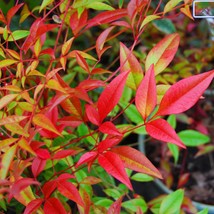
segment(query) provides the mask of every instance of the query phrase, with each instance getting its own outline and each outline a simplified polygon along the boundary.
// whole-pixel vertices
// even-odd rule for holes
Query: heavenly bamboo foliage
[[[179,190],[165,197],[158,198],[147,205],[142,196],[136,194],[131,181],[144,182],[164,177],[143,153],[131,147],[136,143],[125,137],[131,134],[147,134],[151,137],[170,144],[170,149],[177,162],[179,151],[186,146],[200,146],[199,155],[214,148],[208,144],[211,138],[194,130],[185,130],[175,134],[176,117],[171,115],[181,113],[192,107],[200,98],[213,80],[214,70],[184,78],[188,59],[183,63],[183,51],[176,55],[180,40],[180,35],[187,36],[179,26],[179,33],[174,33],[163,37],[156,22],[167,20],[173,26],[182,22],[184,17],[175,20],[170,18],[181,12],[191,19],[189,7],[190,1],[171,0],[165,4],[160,1],[157,8],[153,8],[153,2],[146,0],[115,1],[97,0],[66,0],[62,1],[43,0],[39,1],[12,1],[0,9],[0,151],[0,210],[6,213],[13,209],[18,213],[59,214],[78,213],[83,214],[98,213],[117,214],[121,212],[142,214],[148,210],[163,214],[180,213],[183,205],[188,209],[183,190]],[[205,65],[209,67],[207,54],[200,58],[193,53],[195,59],[199,58],[204,60],[191,64],[192,73],[194,65],[198,72]],[[93,185],[102,186],[104,197],[96,195]],[[186,45],[191,47],[190,43],[182,41],[181,45],[182,51]],[[176,56],[171,69],[167,68]],[[179,185],[188,177],[182,176]],[[189,19],[186,29],[192,24]],[[153,31],[151,24],[158,28]],[[167,122],[163,117],[169,115]],[[128,145],[123,145],[126,139]],[[75,208],[70,206],[70,200]],[[195,52],[200,55],[202,51]]]

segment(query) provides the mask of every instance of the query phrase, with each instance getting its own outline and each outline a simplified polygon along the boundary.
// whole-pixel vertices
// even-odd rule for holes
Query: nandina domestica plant
[[[0,66],[1,71],[0,112],[1,139],[0,143],[1,153],[0,178],[1,186],[0,196],[1,200],[0,205],[3,210],[15,209],[17,213],[114,213],[141,213],[146,212],[148,206],[142,197],[134,193],[130,177],[132,178],[132,170],[158,178],[162,178],[161,174],[152,164],[143,153],[127,145],[120,145],[121,141],[129,134],[143,128],[152,137],[164,142],[170,142],[184,148],[185,146],[169,123],[165,120],[164,116],[184,112],[195,104],[212,81],[214,74],[213,70],[183,79],[172,85],[166,83],[162,84],[158,79],[173,59],[178,49],[180,37],[178,33],[168,34],[149,50],[144,50],[147,56],[141,63],[133,51],[142,43],[143,33],[151,22],[156,19],[161,19],[171,13],[175,16],[179,10],[192,19],[189,9],[190,1],[186,1],[178,5],[179,1],[169,1],[161,12],[161,1],[155,6],[146,0],[131,0],[127,4],[122,1],[107,4],[103,0],[85,1],[77,0],[29,2],[23,3],[18,1],[0,14],[1,29]],[[183,196],[183,190],[178,190],[172,197],[180,197],[180,200],[173,209],[180,209]],[[132,110],[138,115],[136,123],[126,118],[126,112]],[[167,206],[162,205],[159,213],[166,213]],[[128,42],[122,40],[124,35],[130,37]],[[165,205],[169,199],[165,198]],[[103,192],[106,196],[102,197]]]

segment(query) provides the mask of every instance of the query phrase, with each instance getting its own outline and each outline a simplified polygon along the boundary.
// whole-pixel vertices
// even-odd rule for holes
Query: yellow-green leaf
[[[25,138],[21,138],[18,142],[19,147],[20,147],[25,150],[34,155],[36,155],[36,154],[32,148],[30,146]]]
[[[5,147],[9,146],[18,140],[18,138],[7,138],[9,139],[1,140],[0,143],[0,150],[1,150]]]
[[[165,5],[164,9],[164,13],[166,13],[172,10],[175,6],[179,4],[182,0],[171,0]]]
[[[72,37],[72,38],[65,42],[62,46],[62,54],[63,56],[67,54],[70,49],[74,39],[74,37]]]
[[[24,22],[26,18],[30,15],[30,12],[28,8],[27,4],[25,4],[21,12],[21,17],[19,23],[20,23]]]
[[[47,6],[53,2],[55,0],[43,0],[42,5],[40,7],[39,12],[40,12]]]
[[[63,93],[67,93],[66,92],[63,87],[59,84],[59,82],[54,79],[50,79],[46,85],[47,88],[59,91]]]
[[[25,137],[29,137],[29,134],[25,131],[26,130],[17,123],[12,123],[14,124],[5,124],[5,128],[11,132],[11,133],[20,135]]]
[[[100,2],[94,2],[92,1],[91,3],[87,4],[87,6],[85,7],[90,8],[96,10],[114,10],[114,8],[107,4]]]
[[[61,136],[61,135],[58,131],[54,124],[52,123],[50,119],[43,114],[36,114],[33,118],[33,123],[38,126],[42,128],[50,131],[55,133],[56,134]]]
[[[29,31],[25,30],[17,30],[13,32],[12,33],[7,40],[8,41],[15,41],[26,37],[31,33]]]
[[[157,19],[161,17],[157,15],[148,15],[143,21],[140,27],[140,30],[147,24],[152,21]]]
[[[19,95],[17,94],[9,94],[5,96],[0,99],[0,110],[3,108],[12,101]]]
[[[0,177],[0,179],[5,179],[7,176],[7,174],[9,170],[10,164],[11,166],[12,161],[14,158],[17,146],[18,145],[14,145],[8,149],[4,154],[1,161]]]
[[[0,69],[7,66],[14,64],[19,61],[11,59],[6,59],[1,61],[0,62]]]

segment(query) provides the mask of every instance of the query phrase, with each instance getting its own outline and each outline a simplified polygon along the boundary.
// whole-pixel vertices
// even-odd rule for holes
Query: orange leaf
[[[5,96],[0,99],[0,110],[3,108],[12,101],[19,95],[17,94],[9,94]]]
[[[62,46],[62,54],[63,56],[67,54],[70,49],[74,39],[74,37],[72,37],[72,38],[65,42]]]
[[[27,116],[22,116],[12,115],[14,116],[10,116],[0,119],[0,126],[7,124],[16,123],[17,123],[29,117]]]
[[[195,19],[193,18],[191,13],[190,10],[189,5],[187,5],[183,8],[180,8],[180,11],[188,17],[193,20]]]
[[[119,146],[121,147],[116,147],[110,150],[120,156],[121,159],[124,163],[127,168],[143,173],[154,176],[158,178],[162,178],[161,174],[147,158],[144,154],[137,150],[128,146]]]
[[[32,148],[30,146],[25,138],[22,138],[18,141],[18,145],[23,149],[29,152],[34,155],[36,155],[36,154]]]
[[[171,62],[175,55],[177,51],[180,39],[179,34],[175,33],[167,36],[162,40],[154,47],[152,49],[147,56],[145,66],[147,71],[151,65],[152,64],[154,64],[154,68],[155,72],[156,75],[163,71],[169,64]]]
[[[154,65],[152,64],[146,74],[144,78],[141,82],[140,85],[137,90],[135,99],[136,107],[139,112],[142,116],[144,120],[144,122],[154,109],[157,103],[157,99],[156,86],[154,70]]]
[[[43,114],[36,114],[33,118],[33,123],[38,126],[42,128],[50,131],[53,132],[58,135],[61,136],[61,135],[58,131],[56,127],[54,125],[49,118],[48,118]]]

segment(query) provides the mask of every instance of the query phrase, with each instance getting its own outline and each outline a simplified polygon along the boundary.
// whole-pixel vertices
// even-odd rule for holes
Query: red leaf
[[[154,176],[158,178],[162,178],[161,174],[147,158],[144,154],[137,150],[128,146],[122,146],[111,149],[111,151],[120,156],[121,159],[124,163],[125,167],[136,171]]]
[[[187,148],[185,146],[179,138],[175,131],[170,125],[168,122],[163,119],[157,119],[155,120],[150,122],[146,124],[146,130],[150,136],[158,140],[160,140],[168,143],[172,143],[177,145],[183,148]]]
[[[115,135],[120,136],[122,135],[118,130],[115,125],[111,122],[107,121],[100,125],[99,130],[103,133],[111,135]]]
[[[98,146],[98,152],[101,153],[106,150],[116,145],[120,142],[120,139],[114,138],[110,139],[106,139],[100,142]]]
[[[104,44],[109,34],[112,30],[114,27],[112,27],[114,26],[110,27],[103,31],[99,36],[96,41],[96,51],[99,58],[101,58],[102,53],[103,55],[103,50]]]
[[[104,85],[103,81],[99,80],[91,79],[88,79],[81,81],[79,85],[77,86],[85,90],[90,91],[100,87],[103,87]]]
[[[29,36],[28,36],[22,46],[22,50],[26,51],[24,52],[26,53],[29,48],[31,47],[36,40],[36,37],[37,31],[41,24],[42,20],[40,19],[36,19],[34,23],[31,25],[30,32]]]
[[[112,152],[108,151],[108,152],[102,154],[98,156],[98,161],[101,167],[102,167],[111,175],[123,183],[131,190],[133,190],[131,183],[128,176],[127,175],[125,169],[125,167],[122,161],[117,154],[116,154]]]
[[[119,19],[127,15],[127,10],[125,9],[116,9],[118,10],[108,11],[107,11],[100,13],[96,16],[90,20],[88,22],[86,28],[87,29],[93,26],[100,25],[105,23],[109,23]]]
[[[57,179],[58,182],[59,180],[59,182],[63,180],[67,180],[73,178],[75,178],[74,175],[72,175],[68,173],[64,173],[60,175]]]
[[[25,212],[24,210],[24,214],[31,214],[35,212],[41,205],[43,201],[43,199],[41,198],[37,199],[35,199],[29,203],[28,204],[26,207]]]
[[[128,72],[124,72],[119,75],[112,81],[110,82],[100,96],[98,100],[98,101],[97,105],[100,118],[100,121],[104,121],[103,120],[114,107],[116,106],[120,99],[125,85],[128,74]]]
[[[177,114],[185,111],[192,107],[198,100],[202,95],[211,82],[214,76],[214,70],[211,70],[211,71],[186,78],[178,82],[171,86],[164,96],[160,104],[159,110],[158,111],[156,115],[162,115]]]
[[[31,168],[32,168],[32,172],[35,178],[36,177],[43,171],[43,170],[46,164],[46,160],[43,160],[39,158],[34,158],[34,160],[33,160]]]
[[[15,6],[10,9],[9,10],[7,13],[7,24],[9,27],[12,18],[20,8],[21,7],[22,7],[24,3],[22,3],[20,4]]]
[[[99,126],[100,122],[100,118],[98,113],[96,109],[91,105],[86,105],[86,114],[90,122],[98,126]]]
[[[51,198],[47,199],[44,205],[44,213],[47,214],[51,214],[49,213],[56,214],[67,214],[67,212],[62,204],[59,200],[60,199],[54,198]]]
[[[90,69],[85,59],[77,52],[76,53],[76,58],[77,62],[80,66],[80,67],[84,68],[82,69],[84,70],[89,73],[90,73]]]
[[[145,121],[146,121],[147,118],[151,113],[154,109],[157,103],[157,99],[156,86],[154,70],[154,65],[152,64],[147,72],[145,76],[141,82],[137,90],[135,99],[136,107],[139,112]]]
[[[84,205],[84,203],[76,187],[70,182],[68,182],[64,180],[63,180],[59,182],[57,182],[57,186],[60,193],[69,199],[75,202],[79,205],[83,207]]]
[[[107,212],[107,214],[117,214],[118,213],[119,214],[121,210],[121,206],[123,198],[123,196],[122,196],[114,202],[109,208]]]
[[[77,161],[76,167],[78,167],[83,164],[86,163],[93,161],[97,156],[97,152],[91,151],[92,152],[88,152],[81,156],[81,157],[78,162]]]
[[[74,35],[76,36],[82,28],[86,25],[88,17],[88,10],[84,10],[84,12],[82,13],[80,17],[79,16],[78,12],[76,11],[71,15],[70,20],[70,26],[72,30]]]
[[[55,59],[55,54],[53,49],[52,48],[49,48],[45,49],[40,52],[40,56],[43,55],[47,54],[48,55],[53,59]]]
[[[56,182],[55,180],[51,180],[53,181],[46,182],[42,188],[42,190],[44,194],[45,198],[49,198],[52,193],[56,188],[57,187]]]
[[[12,185],[12,186],[10,190],[9,199],[10,201],[12,198],[13,197],[19,195],[21,191],[25,189],[27,187],[31,185],[39,185],[40,183],[36,181],[31,178],[22,178],[18,180]]]
[[[58,159],[62,159],[68,156],[72,156],[78,153],[80,151],[76,150],[68,149],[70,150],[62,150],[57,152],[53,157],[54,160]]]
[[[46,160],[50,158],[50,154],[48,150],[46,149],[38,149],[35,151],[38,157],[44,160]]]

